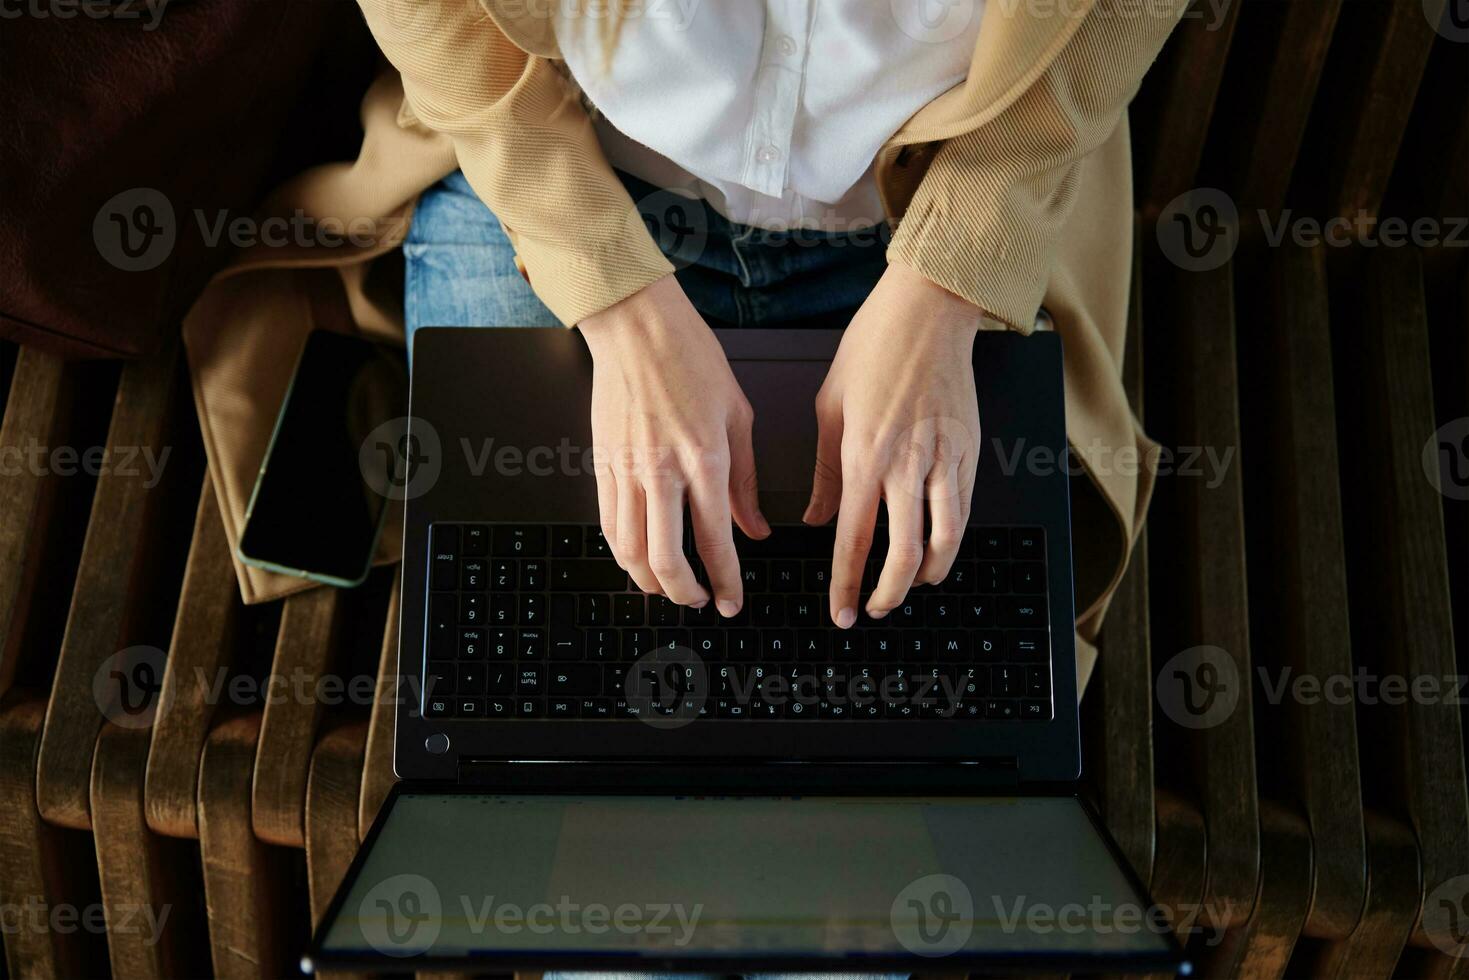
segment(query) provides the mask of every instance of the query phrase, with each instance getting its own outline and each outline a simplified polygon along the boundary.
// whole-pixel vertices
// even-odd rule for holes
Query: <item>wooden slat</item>
[[[81,846],[80,835],[48,825],[41,818],[35,799],[36,773],[35,763],[45,711],[45,701],[14,691],[0,709],[0,823],[0,907],[17,910],[40,908],[41,922],[46,922],[51,909],[64,905],[83,911],[97,901],[97,879],[89,847]],[[107,973],[107,951],[102,936],[85,929],[64,934],[49,928],[19,928],[2,936],[8,974],[18,978],[63,978],[101,976]]]
[[[1243,3],[1209,142],[1214,158],[1204,164],[1204,181],[1224,188],[1233,195],[1245,225],[1253,223],[1261,209],[1273,217],[1286,205],[1286,194],[1294,172],[1343,0],[1324,0]]]
[[[1169,286],[1175,319],[1169,325],[1177,334],[1174,399],[1180,446],[1212,450],[1221,461],[1232,450],[1234,461],[1215,474],[1174,476],[1180,521],[1175,564],[1165,572],[1178,577],[1184,605],[1180,649],[1204,646],[1219,647],[1232,659],[1242,688],[1231,711],[1211,727],[1193,730],[1179,727],[1173,737],[1187,745],[1187,771],[1173,775],[1188,782],[1199,804],[1208,834],[1208,865],[1203,903],[1238,926],[1251,915],[1258,887],[1260,842],[1252,699],[1248,695],[1252,673],[1248,618],[1240,454],[1241,446],[1231,265],[1207,272],[1176,275]]]
[[[1240,3],[1212,4],[1196,0],[1170,40],[1157,68],[1150,74],[1142,99],[1146,107],[1147,150],[1135,163],[1139,171],[1139,208],[1151,221],[1169,201],[1192,187],[1204,152],[1209,126],[1239,13]]]
[[[1365,587],[1352,601],[1366,604],[1364,623],[1371,622],[1387,668],[1412,683],[1424,677],[1440,685],[1457,675],[1441,499],[1424,475],[1421,461],[1424,444],[1435,425],[1421,264],[1416,250],[1377,249],[1366,252],[1362,397],[1372,407],[1363,420],[1364,475],[1374,521]],[[1452,689],[1431,700],[1410,697],[1400,706],[1382,705],[1396,770],[1387,779],[1404,803],[1420,849],[1425,894],[1469,870],[1469,809],[1461,712]],[[1427,945],[1426,929],[1447,930],[1446,910],[1429,907],[1418,924],[1415,941]]]
[[[212,695],[221,674],[229,665],[240,602],[239,589],[211,480],[206,472],[200,494],[191,545],[164,674],[159,709],[152,726],[152,744],[147,761],[145,798],[148,825],[154,832],[177,837],[197,837],[197,790],[202,752],[216,708]]]
[[[1113,597],[1100,639],[1100,656],[1083,709],[1089,721],[1087,751],[1091,780],[1099,787],[1100,809],[1114,838],[1142,881],[1152,877],[1155,813],[1152,730],[1152,667],[1149,625],[1147,529],[1142,530],[1128,568]],[[1124,383],[1135,415],[1143,416],[1143,383],[1141,229],[1136,234],[1127,346],[1124,358]]]
[[[197,851],[192,843],[158,836],[149,831],[144,817],[143,778],[150,738],[148,729],[124,729],[108,723],[99,734],[92,773],[91,808],[97,863],[108,926],[108,947],[113,976],[134,978],[200,976],[207,971],[207,951],[203,936]]]
[[[1326,167],[1325,184],[1329,189],[1328,212],[1354,221],[1359,213],[1376,218],[1394,168],[1415,98],[1436,35],[1421,0],[1391,0],[1387,2],[1347,4],[1343,11],[1342,24],[1351,26],[1338,55],[1334,51],[1325,83],[1333,98],[1322,102],[1324,117],[1318,132],[1329,144],[1318,148]]]
[[[1353,669],[1338,454],[1328,292],[1323,249],[1286,248],[1249,254],[1248,287],[1241,289],[1241,343],[1247,443],[1260,451],[1246,457],[1252,613],[1258,637],[1255,667],[1265,672],[1280,702],[1268,704],[1258,719],[1267,767],[1260,777],[1279,801],[1304,813],[1311,831],[1306,843],[1314,850],[1309,929],[1316,938],[1344,938],[1355,928],[1365,895],[1365,838],[1354,704],[1321,696],[1308,703],[1290,696],[1290,685],[1302,677],[1323,685],[1331,678],[1350,679]]]
[[[286,598],[271,672],[273,682],[280,684],[276,695],[267,699],[262,720],[259,749],[252,790],[252,821],[256,835],[266,842],[293,847],[304,847],[307,782],[322,706],[312,694],[318,680],[327,672],[335,652],[339,602],[337,589],[321,587]]]
[[[402,574],[400,566],[395,573],[388,601],[388,607],[378,667],[374,701],[369,722],[362,776],[361,803],[358,818],[358,836],[364,838],[396,779],[393,767],[393,743],[396,720],[397,662],[399,623],[399,601]]]
[[[1206,872],[1207,833],[1202,816],[1192,803],[1166,790],[1160,790],[1157,795],[1157,846],[1150,889],[1154,901],[1171,913],[1175,929],[1183,929],[1193,923],[1187,910],[1198,909],[1204,899]]]
[[[1356,928],[1345,940],[1325,944],[1309,965],[1311,975],[1336,980],[1351,978],[1391,976],[1413,928],[1422,894],[1418,853],[1411,831],[1398,822],[1368,810],[1365,823],[1368,859],[1368,886],[1364,908]]]
[[[222,722],[209,733],[200,770],[198,821],[213,975],[221,980],[268,980],[289,975],[294,969],[294,953],[286,937],[301,934],[290,918],[298,912],[289,899],[291,892],[284,853],[261,842],[252,831],[250,813],[251,786],[255,765],[261,715],[252,712]]]
[[[1262,801],[1262,853],[1261,888],[1251,916],[1241,929],[1233,930],[1219,947],[1208,951],[1208,957],[1199,963],[1204,976],[1267,978],[1284,978],[1306,919],[1312,892],[1312,850],[1309,830],[1304,819],[1292,809]]]
[[[149,447],[158,459],[170,444],[177,373],[177,345],[159,356],[131,362],[123,369],[108,437],[108,457],[117,463],[99,477],[43,731],[39,758],[38,799],[43,817],[55,824],[82,830],[90,827],[89,800],[93,749],[103,718],[92,687],[95,675],[106,660],[120,650],[145,641],[138,633],[139,618],[149,613],[134,598],[134,591],[147,588],[150,571],[143,553],[164,546],[155,520],[162,518],[163,485],[151,487],[149,469],[135,458],[135,466],[121,463],[138,447]],[[178,463],[164,466],[165,480],[172,478]]]
[[[306,808],[306,853],[312,925],[317,925],[342,882],[359,846],[357,828],[363,782],[362,771],[369,726],[360,722],[351,722],[337,727],[323,736],[312,757]],[[345,980],[354,975],[341,971],[330,971],[330,980]]]

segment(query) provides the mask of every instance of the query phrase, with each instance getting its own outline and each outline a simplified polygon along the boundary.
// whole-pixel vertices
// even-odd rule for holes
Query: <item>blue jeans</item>
[[[626,175],[623,180],[663,250],[677,266],[676,277],[693,304],[713,327],[844,327],[867,296],[886,267],[887,225],[849,233],[772,232],[728,221],[701,201],[685,201]],[[514,251],[495,216],[476,196],[462,173],[454,173],[421,195],[405,245],[405,317],[411,350],[411,333],[420,326],[555,326],[559,323],[533,292],[514,264]]]

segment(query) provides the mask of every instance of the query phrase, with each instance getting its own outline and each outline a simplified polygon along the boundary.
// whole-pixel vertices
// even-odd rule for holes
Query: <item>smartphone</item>
[[[342,587],[359,585],[367,576],[390,505],[393,461],[374,451],[373,442],[397,443],[383,432],[406,417],[407,375],[402,353],[353,335],[316,329],[307,335],[249,503],[237,552],[244,564]]]

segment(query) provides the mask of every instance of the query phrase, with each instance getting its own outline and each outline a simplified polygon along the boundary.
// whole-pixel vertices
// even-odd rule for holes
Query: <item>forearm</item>
[[[403,21],[401,0],[359,0],[380,47],[402,76],[406,102],[420,123],[449,137],[467,180],[512,236],[533,288],[557,317],[571,326],[673,271],[644,226],[630,198],[603,155],[594,130],[568,82],[544,59],[531,57],[507,40],[493,22],[459,0],[420,0],[411,19]]]

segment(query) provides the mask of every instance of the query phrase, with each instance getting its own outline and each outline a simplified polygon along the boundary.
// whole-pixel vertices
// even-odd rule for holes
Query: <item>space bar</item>
[[[551,561],[549,578],[549,589],[556,591],[591,591],[598,592],[621,591],[628,589],[627,575],[614,561],[595,559],[563,559]]]

